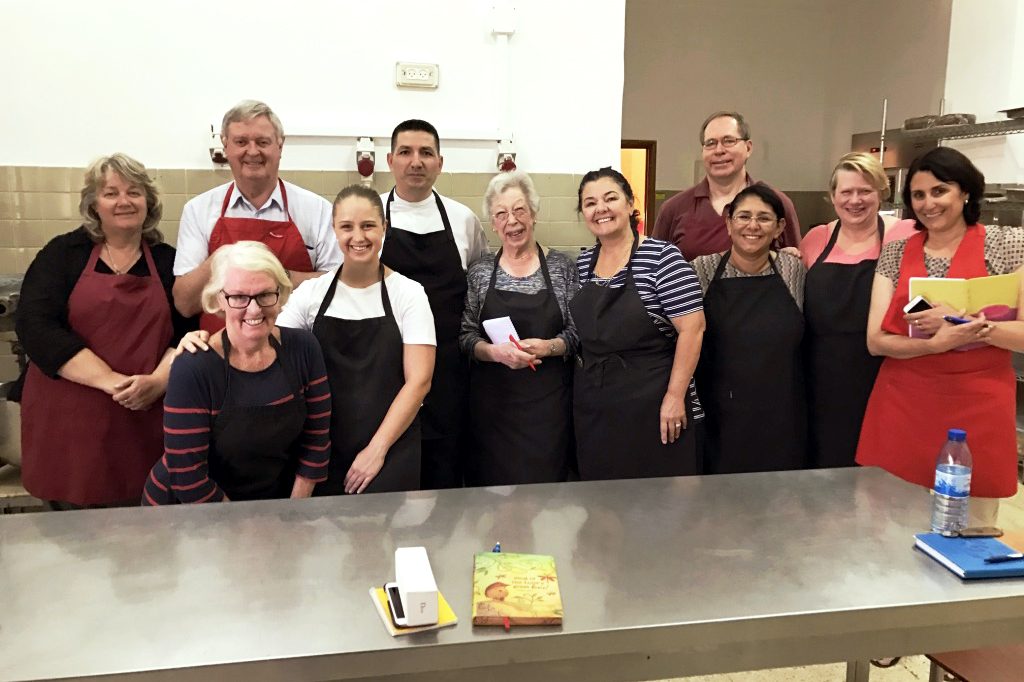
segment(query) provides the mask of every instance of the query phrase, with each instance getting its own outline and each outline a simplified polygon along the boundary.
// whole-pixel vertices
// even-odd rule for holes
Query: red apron
[[[283,181],[278,179],[287,220],[281,221],[264,220],[256,218],[226,217],[226,212],[235,187],[234,182],[230,185],[224,199],[221,214],[210,235],[208,252],[211,256],[218,248],[245,240],[258,241],[268,246],[287,270],[299,272],[313,272],[313,265],[299,230],[291,218],[288,208],[288,201]],[[212,334],[224,327],[224,321],[221,317],[204,312],[201,317],[200,327]]]
[[[949,428],[965,428],[973,458],[972,495],[980,497],[1007,497],[1016,494],[1017,457],[1015,423],[1015,380],[1009,351],[990,346],[966,351],[954,351],[908,359],[884,358],[866,409],[856,456],[858,464],[878,466],[910,482],[930,488],[934,482],[935,461]],[[927,276],[924,260],[925,231],[907,239],[896,289],[881,328],[893,334],[908,335],[908,326],[903,317],[903,308],[909,301],[909,278]],[[984,257],[984,227],[976,224],[968,229],[951,262],[947,277],[968,279],[988,275]]]
[[[32,495],[45,500],[68,502],[78,505],[109,504],[140,500],[146,476],[163,451],[162,401],[157,401],[145,411],[132,411],[120,406],[102,391],[61,378],[52,379],[30,363],[23,395],[22,412],[23,484]],[[170,344],[172,328],[170,305],[148,245],[141,246],[150,273],[148,277],[97,273],[95,269],[102,247],[97,243],[68,300],[68,321],[71,328],[95,354],[116,371],[128,376],[153,373]]]

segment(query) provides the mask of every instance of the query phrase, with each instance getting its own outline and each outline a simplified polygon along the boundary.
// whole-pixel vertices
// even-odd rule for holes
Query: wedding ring
[[[676,428],[681,428],[682,425],[681,422],[676,422],[675,425]]]

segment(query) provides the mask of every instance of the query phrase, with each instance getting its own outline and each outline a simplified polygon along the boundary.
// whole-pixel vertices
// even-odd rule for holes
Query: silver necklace
[[[126,274],[137,259],[137,257],[133,257],[126,268],[119,267],[114,260],[108,243],[105,240],[104,246],[110,266],[114,273],[120,275]],[[134,255],[137,254],[137,249]]]

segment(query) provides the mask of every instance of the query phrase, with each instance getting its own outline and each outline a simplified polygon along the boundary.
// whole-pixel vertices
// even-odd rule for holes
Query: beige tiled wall
[[[79,226],[78,202],[84,168],[0,166],[0,273],[22,273],[40,249],[50,238]],[[537,227],[537,239],[547,246],[574,252],[593,243],[593,239],[575,213],[577,187],[580,177],[569,174],[537,174],[532,176],[541,198],[541,211]],[[188,199],[231,179],[228,169],[150,170],[161,192],[164,205],[164,218],[160,227],[168,243],[175,244],[182,207]],[[492,174],[483,173],[444,173],[435,185],[439,192],[465,204],[481,218],[493,247],[498,243],[481,211],[482,195]],[[358,173],[334,171],[288,171],[281,174],[285,179],[324,196],[330,201],[341,188],[359,180]],[[374,177],[374,186],[383,193],[393,185],[390,173],[377,172]]]

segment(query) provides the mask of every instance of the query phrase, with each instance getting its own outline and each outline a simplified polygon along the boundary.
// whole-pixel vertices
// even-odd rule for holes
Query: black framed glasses
[[[279,290],[263,292],[258,293],[254,295],[238,294],[230,294],[222,290],[221,292],[224,296],[229,307],[237,309],[243,309],[248,307],[251,301],[255,300],[258,306],[262,308],[270,307],[274,305],[278,302],[280,293]]]
[[[705,150],[714,150],[720,142],[723,148],[729,149],[735,147],[739,142],[748,140],[745,138],[740,138],[728,136],[720,138],[710,138],[703,141],[702,145]]]

